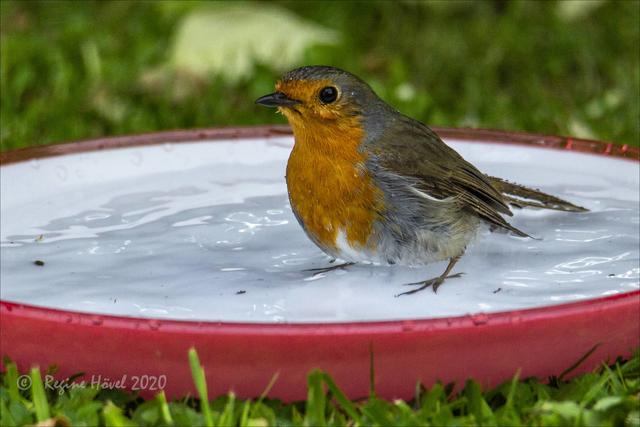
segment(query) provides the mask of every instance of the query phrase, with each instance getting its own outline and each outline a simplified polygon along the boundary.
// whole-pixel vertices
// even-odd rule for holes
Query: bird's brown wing
[[[420,190],[432,197],[442,199],[453,197],[458,201],[460,208],[471,212],[490,224],[510,231],[519,236],[531,237],[511,225],[499,214],[512,215],[501,193],[492,185],[487,176],[461,157],[458,153],[443,142],[438,135],[425,125],[407,117],[402,116],[383,131],[381,136],[369,147],[376,157],[381,167],[399,175],[409,177],[417,181]]]

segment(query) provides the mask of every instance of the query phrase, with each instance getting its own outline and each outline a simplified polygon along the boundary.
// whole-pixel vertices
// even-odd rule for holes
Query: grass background
[[[614,1],[598,0],[555,2],[493,0],[489,1],[373,2],[273,2],[309,22],[334,30],[339,38],[335,44],[309,46],[288,64],[273,65],[269,57],[257,63],[251,72],[236,79],[213,73],[196,78],[184,73],[165,79],[154,79],[154,71],[167,64],[180,23],[192,12],[222,5],[187,2],[1,1],[0,136],[2,150],[61,141],[168,129],[284,122],[283,118],[253,104],[254,98],[271,91],[276,77],[288,68],[312,63],[335,65],[352,71],[367,80],[382,97],[406,113],[432,125],[480,127],[578,136],[638,145],[640,138],[640,24],[640,3],[636,0]],[[300,34],[285,34],[285,42],[296,43]],[[277,33],[278,27],[262,31],[262,37]]]
[[[304,20],[302,27],[318,25],[338,36],[334,42],[308,45],[285,61],[278,61],[278,49],[259,58],[249,50],[243,58],[250,64],[243,71],[232,64],[201,74],[171,68],[173,51],[182,24],[192,13],[228,5],[181,2],[0,1],[0,148],[4,150],[70,140],[168,129],[285,122],[283,118],[253,104],[255,98],[271,91],[279,73],[304,64],[329,64],[347,69],[366,79],[382,97],[407,114],[433,125],[482,127],[594,138],[639,146],[640,137],[640,1],[545,1],[319,2],[270,2]],[[308,400],[290,405],[271,400],[237,401],[232,395],[217,397],[206,412],[202,401],[191,398],[167,403],[162,396],[145,402],[134,395],[87,388],[70,390],[62,394],[35,388],[20,392],[16,387],[17,370],[9,363],[0,378],[0,425],[20,425],[38,422],[80,425],[345,425],[594,425],[639,426],[640,360],[637,355],[630,361],[567,381],[539,379],[512,380],[495,389],[482,392],[472,380],[457,395],[441,384],[418,392],[413,402],[388,402],[372,396],[367,400],[349,403],[323,372],[310,374]],[[285,47],[301,40],[299,32],[279,34],[275,26],[252,36],[258,48],[260,37],[279,37]],[[257,3],[243,3],[248,10],[259,9]],[[214,52],[220,40],[211,37]]]
[[[18,386],[21,380],[15,364],[5,361],[6,371],[0,375],[0,422],[4,426],[32,425],[37,422],[37,426],[174,426],[238,426],[247,427],[286,426],[518,426],[613,426],[640,427],[640,352],[626,362],[617,362],[610,367],[605,365],[593,372],[566,381],[561,377],[552,377],[546,383],[534,378],[520,379],[516,376],[494,389],[482,392],[480,385],[472,380],[467,381],[459,392],[452,392],[452,384],[438,384],[426,389],[417,384],[415,398],[408,402],[380,400],[373,390],[369,397],[358,401],[350,401],[328,375],[321,371],[312,371],[308,377],[307,401],[285,404],[281,401],[265,398],[266,393],[254,400],[239,400],[232,393],[210,400],[207,395],[205,375],[195,350],[191,348],[188,358],[197,395],[168,403],[162,391],[153,399],[144,401],[135,395],[116,390],[105,390],[94,387],[71,388],[66,390],[47,386],[39,369],[33,367],[28,374],[31,385],[22,391]]]

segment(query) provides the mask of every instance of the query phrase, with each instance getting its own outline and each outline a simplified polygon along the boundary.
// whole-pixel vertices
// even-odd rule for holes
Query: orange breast
[[[307,231],[319,242],[327,248],[336,250],[336,241],[339,232],[345,233],[346,240],[352,247],[373,249],[369,240],[374,222],[384,210],[382,192],[373,184],[370,174],[365,168],[366,154],[357,150],[364,134],[359,123],[341,123],[335,126],[317,125],[307,119],[302,127],[292,123],[296,142],[288,161],[286,177],[291,204]]]

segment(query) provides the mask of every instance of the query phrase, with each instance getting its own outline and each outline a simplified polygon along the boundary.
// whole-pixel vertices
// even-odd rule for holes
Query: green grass
[[[293,66],[315,63],[337,65],[361,75],[386,99],[404,112],[433,125],[482,127],[596,138],[638,146],[640,138],[640,24],[640,2],[632,1],[573,2],[569,7],[558,2],[489,1],[382,2],[365,4],[354,2],[277,2],[300,16],[340,33],[339,44],[309,47]],[[284,122],[282,117],[255,106],[252,100],[270,91],[280,71],[260,63],[251,75],[234,82],[213,74],[197,81],[180,74],[165,84],[150,84],[152,72],[167,61],[173,37],[183,17],[191,11],[208,7],[197,2],[119,2],[1,1],[0,5],[1,31],[1,125],[0,139],[2,150],[61,141],[167,129]]]
[[[559,426],[640,426],[640,351],[627,361],[620,361],[611,366],[603,365],[593,372],[581,375],[567,381],[554,377],[545,382],[533,378],[519,379],[517,375],[496,388],[483,391],[477,382],[469,379],[459,392],[453,392],[453,384],[444,385],[439,383],[427,389],[418,385],[414,399],[407,402],[399,400],[389,401],[376,397],[374,390],[366,400],[350,401],[326,372],[315,370],[308,375],[308,396],[306,401],[287,404],[264,396],[251,400],[237,399],[233,393],[208,401],[204,369],[200,364],[196,352],[192,349],[188,356],[197,395],[168,403],[163,392],[145,402],[135,394],[89,387],[60,390],[45,388],[38,367],[30,370],[31,386],[23,390],[18,387],[18,372],[13,362],[7,362],[5,372],[0,375],[0,426],[12,426],[34,424],[68,426],[130,426],[134,425],[151,426],[341,426],[349,425],[404,426]]]

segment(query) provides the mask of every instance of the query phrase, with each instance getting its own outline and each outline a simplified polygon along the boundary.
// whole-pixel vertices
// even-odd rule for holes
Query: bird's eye
[[[334,102],[337,99],[338,95],[338,91],[335,87],[331,86],[327,86],[322,89],[321,90],[319,94],[319,98],[322,103],[327,104]]]

